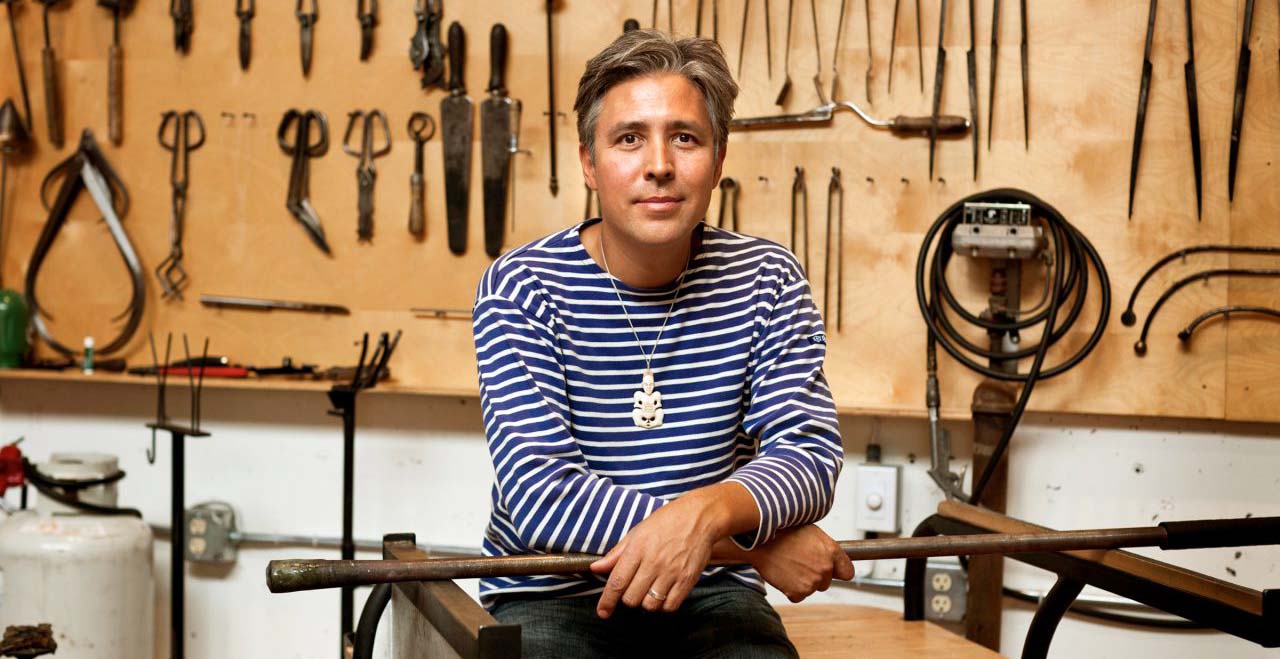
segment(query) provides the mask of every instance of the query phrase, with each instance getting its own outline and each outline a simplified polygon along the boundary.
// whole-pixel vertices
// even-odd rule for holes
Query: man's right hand
[[[747,554],[751,559],[751,563],[766,581],[786,595],[791,602],[798,603],[816,591],[827,591],[833,578],[850,581],[854,575],[853,563],[834,540],[815,525],[811,524],[780,532],[765,545]]]

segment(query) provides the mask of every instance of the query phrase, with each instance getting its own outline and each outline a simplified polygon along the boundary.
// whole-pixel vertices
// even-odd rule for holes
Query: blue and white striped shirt
[[[604,553],[660,505],[688,491],[726,481],[737,481],[751,493],[761,513],[758,529],[733,539],[746,550],[769,541],[779,529],[816,522],[828,512],[843,458],[837,415],[823,372],[826,337],[806,280],[791,252],[773,243],[701,224],[703,238],[680,284],[641,290],[614,279],[642,343],[638,344],[607,273],[597,265],[581,244],[579,230],[600,220],[590,220],[506,253],[488,268],[478,286],[473,315],[483,420],[495,474],[491,516],[483,546],[489,556],[569,552]],[[603,577],[551,576],[482,579],[480,600],[490,608],[503,596],[577,597],[602,591]],[[666,417],[658,428],[641,429],[632,422],[633,396],[640,389],[647,352]],[[708,569],[704,577],[723,571],[762,591],[761,577],[750,567]],[[676,294],[678,298],[656,348],[654,342]]]

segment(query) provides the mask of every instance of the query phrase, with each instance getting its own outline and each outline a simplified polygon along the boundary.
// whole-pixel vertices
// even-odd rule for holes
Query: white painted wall
[[[1280,515],[1280,428],[1274,426],[1036,415],[1026,419],[1011,449],[1010,514],[1059,529],[1145,525],[1157,520],[1219,516]],[[327,416],[324,394],[209,390],[204,399],[204,426],[214,437],[190,441],[187,450],[187,503],[221,499],[234,505],[244,531],[337,536],[341,525],[341,429],[338,419]],[[420,542],[478,547],[487,514],[491,471],[484,448],[477,400],[378,395],[361,397],[357,437],[356,537],[375,539],[388,532],[415,531]],[[156,395],[151,386],[7,381],[0,385],[0,440],[25,436],[24,451],[38,462],[54,451],[89,450],[117,453],[128,476],[120,486],[120,504],[139,508],[152,524],[168,525],[170,449],[162,440],[155,466],[144,460]],[[270,595],[262,578],[269,559],[337,556],[337,551],[300,548],[245,548],[235,566],[225,570],[191,567],[187,583],[187,656],[192,659],[333,657],[337,647],[337,592]],[[1155,632],[1068,617],[1059,630],[1051,655],[1100,659],[1158,655],[1167,659],[1275,657],[1275,653],[1223,634]],[[877,432],[887,463],[904,464],[903,523],[908,530],[933,511],[941,497],[927,477],[928,448],[925,424],[914,420],[872,420],[842,418],[848,466],[861,461],[866,441]],[[1280,587],[1280,547],[1242,550],[1201,550],[1163,555],[1162,559],[1255,588]],[[168,656],[168,543],[156,542],[156,657]],[[840,481],[838,503],[823,525],[835,538],[853,538],[853,468]],[[1017,657],[1032,609],[1007,600],[1002,653]],[[900,610],[900,597],[834,588],[809,600],[867,603]],[[1052,584],[1048,574],[1009,561],[1005,581],[1012,587],[1045,590]],[[971,452],[967,424],[953,424],[956,454]],[[883,561],[874,566],[874,577],[900,578],[901,561]],[[170,388],[170,414],[185,412],[185,389]]]

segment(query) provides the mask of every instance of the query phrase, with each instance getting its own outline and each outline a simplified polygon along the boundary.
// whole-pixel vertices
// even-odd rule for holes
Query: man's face
[[[595,160],[583,145],[578,148],[587,184],[598,192],[602,215],[612,234],[634,243],[653,246],[678,243],[687,239],[695,225],[705,217],[712,193],[720,178],[725,149],[716,154],[713,131],[702,94],[694,84],[679,74],[667,73],[634,78],[614,86],[605,95],[596,128]]]

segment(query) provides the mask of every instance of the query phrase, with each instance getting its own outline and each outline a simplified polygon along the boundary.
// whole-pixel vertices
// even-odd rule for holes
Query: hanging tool
[[[1207,321],[1218,316],[1222,316],[1228,320],[1235,314],[1243,313],[1256,314],[1264,318],[1270,318],[1280,320],[1280,309],[1251,305],[1230,305],[1213,309],[1200,315],[1192,321],[1183,329],[1178,332],[1177,336],[1184,345],[1188,344],[1197,328]]]
[[[668,22],[668,33],[674,33],[673,22],[673,11],[672,0],[667,0]],[[659,4],[658,0],[653,0],[652,11],[651,29],[657,30],[658,8]]]
[[[1147,337],[1153,322],[1162,307],[1180,290],[1194,283],[1220,277],[1239,277],[1280,278],[1280,269],[1234,268],[1217,268],[1197,272],[1181,279],[1172,284],[1157,300],[1152,307],[1145,320],[1138,340],[1134,343],[1134,353],[1140,357],[1145,355],[1147,351]]]
[[[847,0],[841,0],[837,28],[835,43],[835,49],[833,53],[832,64],[833,77],[830,97],[833,102],[837,101],[841,97],[838,91],[839,83],[838,65],[840,58],[840,52]]]
[[[43,32],[44,44],[42,52],[42,67],[46,115],[50,141],[58,150],[64,145],[63,115],[60,91],[58,85],[57,65],[56,54],[51,44],[49,25],[49,10],[66,0],[37,0],[43,7]]]
[[[813,77],[813,82],[821,104],[824,106],[829,104],[822,84],[821,75],[822,68],[821,61],[821,50],[819,36],[818,18],[817,13],[816,0],[810,0],[811,13],[813,32],[813,41],[815,48],[815,73]]]
[[[768,78],[772,80],[772,46],[771,25],[769,0],[764,0],[764,11],[765,23],[766,45],[767,71]]]
[[[26,134],[30,135],[33,130],[31,109],[25,75],[25,69],[23,65],[17,32],[14,11],[14,6],[18,0],[0,0],[6,7],[8,15],[10,32],[15,58],[15,64],[18,74],[24,107],[23,127]]]
[[[994,102],[997,76],[1000,26],[1000,10],[1001,0],[993,0],[993,10],[991,30],[989,86],[988,119],[988,149],[991,150],[995,104]]]
[[[374,160],[389,153],[391,149],[391,136],[387,116],[381,109],[376,109],[366,112],[357,110],[349,113],[349,121],[344,134],[343,149],[346,154],[359,158],[356,173],[358,188],[358,241],[363,242],[371,241],[373,232],[374,190],[377,174]],[[357,122],[361,123],[362,129],[359,149],[353,149],[350,144],[350,139]],[[381,146],[376,145],[376,134],[380,128],[385,140]]]
[[[425,208],[424,149],[425,145],[436,133],[436,123],[430,115],[424,112],[414,112],[408,123],[408,132],[415,145],[414,171],[411,175],[411,205],[409,219],[409,232],[420,240],[425,238],[426,234]]]
[[[803,273],[807,274],[809,262],[809,218],[807,192],[804,167],[796,166],[791,199],[790,246],[792,253],[796,255]],[[798,250],[797,236],[799,228],[803,228],[803,250]]]
[[[719,23],[718,16],[718,8],[719,0],[711,0],[712,4],[712,39],[719,45],[718,28]]]
[[[823,315],[826,320],[832,318],[829,314],[831,292],[834,287],[836,302],[835,328],[837,332],[841,331],[842,305],[842,287],[843,275],[842,262],[844,193],[841,181],[841,170],[837,167],[833,167],[828,189],[826,232],[824,255],[824,296]],[[834,284],[832,284],[832,267],[833,245],[835,261]]]
[[[252,50],[252,38],[251,23],[256,13],[255,0],[236,0],[236,15],[239,22],[238,51],[238,61],[242,71],[247,71],[251,60]]]
[[[623,28],[623,34],[630,32],[640,29],[639,21],[633,18],[629,18],[624,21]]]
[[[321,313],[330,313],[342,315],[350,315],[350,311],[347,307],[335,304],[302,302],[285,300],[263,299],[244,297],[201,294],[201,305],[210,307],[258,310],[282,310]]]
[[[171,153],[170,181],[171,187],[171,252],[155,269],[165,299],[182,299],[182,290],[188,282],[188,276],[182,266],[183,254],[182,242],[184,233],[185,211],[189,181],[189,160],[191,152],[200,148],[205,140],[204,124],[198,112],[191,110],[185,112],[169,111],[164,113],[157,137],[162,147]]]
[[[449,94],[441,103],[448,241],[450,250],[459,255],[465,252],[467,240],[468,212],[472,132],[472,101],[466,94],[464,77],[465,35],[461,24],[454,20],[448,29]]]
[[[329,145],[329,135],[327,119],[321,111],[313,110],[304,112],[297,109],[290,109],[283,117],[277,131],[277,141],[282,151],[291,157],[291,171],[286,206],[289,211],[302,226],[311,240],[327,255],[332,255],[323,227],[309,197],[310,160],[326,153]],[[286,137],[293,128],[292,142]]]
[[[745,44],[751,0],[744,0],[742,20],[742,26],[740,36],[740,41],[738,55],[738,67],[737,75],[740,80],[742,75],[743,62],[745,51]]]
[[[1150,0],[1146,33],[1134,136],[1131,158],[1128,209],[1128,217],[1132,218],[1137,173],[1143,139],[1153,64],[1151,58],[1157,6],[1157,0]]]
[[[79,340],[72,346],[64,345],[52,336],[46,324],[46,318],[52,319],[39,303],[36,285],[40,269],[59,231],[65,223],[77,197],[82,190],[88,191],[109,231],[130,276],[131,295],[127,310],[112,320],[124,320],[123,326],[116,337],[100,345],[96,351],[99,356],[117,352],[128,343],[142,320],[146,300],[143,268],[121,221],[129,206],[129,197],[122,181],[106,160],[89,130],[84,130],[78,149],[69,157],[54,167],[41,183],[41,197],[47,201],[46,192],[54,182],[60,182],[56,197],[50,208],[48,217],[31,256],[26,274],[25,295],[32,312],[32,323],[38,335],[55,351],[64,356],[70,357],[82,353]]]
[[[947,0],[941,0],[939,19],[939,30],[932,107],[932,118],[929,129],[929,179],[933,180],[935,157],[935,150],[939,129],[938,125],[942,91],[945,77],[945,68],[946,52],[944,46],[944,42],[947,11]],[[969,121],[965,120],[966,127]]]
[[[727,212],[730,217],[729,231],[737,232],[739,227],[738,220],[738,209],[739,185],[735,179],[728,177],[723,177],[719,184],[721,195],[716,228],[725,228],[725,217]]]
[[[1275,544],[1280,533],[1280,517],[1251,517],[1235,519],[1168,521],[1155,526],[1061,531],[1043,529],[1020,533],[978,533],[928,537],[887,537],[837,542],[838,550],[854,561],[945,556],[1037,554],[1054,552],[1111,550],[1132,547],[1157,547],[1170,551],[1227,546],[1262,546]],[[599,561],[600,554],[575,553],[402,560],[347,560],[293,559],[269,561],[266,572],[267,587],[273,594],[335,588],[349,588],[384,583],[470,579],[553,574],[577,575],[590,573],[592,563]],[[940,516],[958,518],[979,512],[976,507],[944,502],[939,506]],[[730,559],[709,561],[708,567],[735,564]]]
[[[1210,253],[1244,254],[1274,256],[1280,256],[1280,247],[1227,245],[1221,244],[1202,244],[1179,249],[1168,254],[1147,269],[1139,279],[1128,299],[1126,307],[1121,316],[1121,322],[1126,326],[1133,326],[1137,319],[1134,309],[1136,300],[1146,283],[1160,270],[1171,263],[1180,262],[1185,263],[1188,256],[1197,254]]]
[[[792,20],[795,0],[788,0],[788,13],[785,42],[784,55],[784,81],[775,101],[775,105],[784,106],[791,90],[790,68],[789,66],[791,46],[791,42]]]
[[[169,12],[174,24],[174,42],[176,51],[183,54],[189,53],[193,28],[193,17],[192,0],[170,0]]]
[[[695,36],[701,37],[702,19],[704,8],[704,0],[697,0],[696,8],[695,31]]]
[[[481,105],[480,111],[482,158],[485,246],[486,253],[496,259],[502,248],[508,190],[511,184],[512,157],[518,150],[518,129],[522,103],[506,95],[505,76],[508,46],[507,30],[503,24],[497,23],[492,27],[490,37],[491,77],[487,89],[489,96]]]
[[[1196,188],[1197,210],[1197,219],[1200,220],[1202,209],[1202,176],[1200,130],[1198,107],[1197,79],[1195,66],[1194,25],[1191,0],[1185,0],[1184,7],[1187,35],[1188,59],[1184,66],[1184,80],[1186,84],[1193,167]]]
[[[123,52],[120,42],[120,28],[121,18],[131,12],[135,4],[134,0],[97,0],[98,5],[112,11],[113,31],[112,43],[109,49],[108,72],[108,132],[111,143],[118,146],[122,143],[123,129]]]
[[[922,20],[920,0],[916,0],[916,16],[917,40],[919,80],[921,94],[923,95],[924,91],[923,51],[922,28]]]
[[[895,0],[894,5],[892,18],[891,37],[890,52],[888,66],[889,71],[888,75],[887,88],[888,93],[892,94],[892,86],[894,67],[894,62],[896,51],[896,40],[898,28],[898,22],[901,0]]]
[[[1020,49],[1022,92],[1024,123],[1024,148],[1029,151],[1029,67],[1028,44],[1028,12],[1026,0],[1020,0],[1020,24],[1021,28]]]
[[[367,61],[372,51],[374,31],[379,22],[379,9],[378,0],[357,0],[357,16],[360,27],[360,61]]]
[[[872,95],[871,94],[874,65],[874,58],[872,42],[870,0],[864,0],[866,29],[867,29],[867,53],[868,63],[865,75],[865,88],[866,98],[869,105],[873,105]]]
[[[549,187],[552,197],[557,196],[559,187],[557,175],[557,125],[559,116],[556,110],[555,93],[555,66],[553,32],[553,17],[555,0],[545,0],[548,77],[548,109],[547,114],[549,121],[548,146],[549,158]]]
[[[976,48],[976,37],[975,0],[968,0],[969,18],[969,33],[970,39],[969,48],[966,53],[968,81],[968,92],[971,114],[973,154],[973,175],[975,182],[977,178],[979,150],[978,105]]]
[[[422,88],[427,89],[431,87],[444,87],[444,46],[440,37],[440,28],[443,10],[441,0],[416,0],[414,10],[417,23],[417,27],[410,43],[410,58],[415,70],[422,69]]]
[[[21,293],[0,287],[0,300],[7,307],[0,312],[0,322],[11,328],[13,332],[5,331],[6,337],[0,344],[0,367],[13,368],[20,366],[29,348],[25,329],[29,322],[29,312]],[[0,106],[0,245],[3,244],[6,203],[7,175],[10,157],[24,152],[30,146],[31,140],[12,100],[7,99]],[[0,248],[0,265],[3,265],[3,250]]]
[[[1251,50],[1249,46],[1255,1],[1246,0],[1239,56],[1237,65],[1233,107],[1229,162],[1229,202],[1234,200],[1234,187],[1237,170],[1239,145],[1241,137],[1251,58]]]
[[[303,12],[307,0],[296,0],[295,15],[299,23],[300,35],[300,51],[303,76],[308,77],[313,56],[315,24],[318,20],[318,0],[310,0],[310,12]]]
[[[888,120],[874,118],[850,101],[823,104],[805,113],[733,119],[730,123],[731,129],[743,130],[822,126],[831,124],[835,111],[846,110],[859,116],[865,123],[874,128],[888,130],[901,137],[920,136],[930,136],[932,140],[934,134],[941,135],[964,134],[970,127],[969,119],[960,116],[946,115],[934,117],[910,117],[900,115]]]

